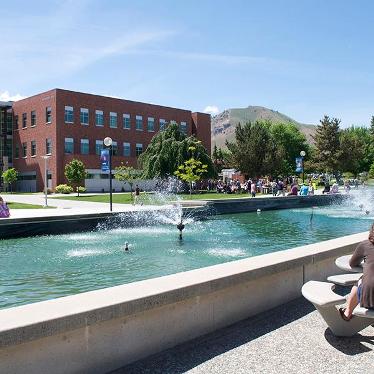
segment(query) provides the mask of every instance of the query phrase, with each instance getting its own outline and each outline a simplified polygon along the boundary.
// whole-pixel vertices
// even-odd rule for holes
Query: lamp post
[[[44,159],[45,163],[45,179],[44,183],[45,201],[45,207],[48,207],[47,197],[48,191],[48,175],[47,164],[47,160],[52,156],[48,155],[43,155],[45,156],[40,156]]]
[[[300,155],[302,159],[302,181],[304,185],[304,158],[306,154],[306,153],[303,149],[301,152],[300,150]]]
[[[112,144],[113,142],[111,138],[110,137],[106,137],[104,140],[104,145],[109,148],[109,180],[110,198],[110,212],[112,212]]]

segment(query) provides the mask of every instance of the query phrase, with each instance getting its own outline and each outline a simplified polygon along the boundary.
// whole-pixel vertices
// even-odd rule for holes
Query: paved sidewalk
[[[54,209],[11,209],[11,218],[20,218],[43,217],[52,216],[73,215],[77,215],[95,213],[109,213],[110,211],[109,203],[90,202],[54,199],[48,198],[48,206],[56,208]],[[39,205],[44,205],[45,201],[44,194],[20,195],[15,194],[13,195],[9,195],[4,195],[4,200],[8,202],[14,202]],[[159,209],[162,207],[158,205],[143,205],[145,206],[128,204],[113,204],[113,212],[121,212]],[[169,206],[162,206],[165,208]]]
[[[112,374],[178,374],[182,373],[201,374],[255,374],[259,373],[272,374],[284,373],[337,374],[354,374],[359,373],[366,374],[374,372],[374,328],[370,326],[352,338],[338,338],[332,335],[325,323],[312,305],[303,298],[284,305],[262,314],[155,355],[113,372]]]

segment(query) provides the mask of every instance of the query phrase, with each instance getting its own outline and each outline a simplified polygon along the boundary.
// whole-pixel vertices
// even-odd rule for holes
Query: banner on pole
[[[296,160],[296,170],[295,168],[296,173],[302,173],[303,171],[303,158],[301,157],[296,157],[295,162]]]
[[[109,172],[109,149],[103,149],[102,148],[100,157],[101,165],[101,171],[104,172]]]

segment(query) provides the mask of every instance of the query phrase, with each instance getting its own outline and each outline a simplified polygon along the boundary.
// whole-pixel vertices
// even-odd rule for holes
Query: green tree
[[[251,177],[255,177],[259,175],[263,175],[266,171],[265,159],[269,150],[269,141],[271,136],[269,130],[269,128],[257,120],[255,123],[248,122],[243,126],[239,123],[235,130],[235,142],[226,142],[227,147],[231,154],[234,167],[238,169],[243,173]]]
[[[340,155],[341,154],[340,145],[339,130],[340,120],[336,118],[331,118],[325,115],[323,119],[320,121],[320,125],[317,126],[316,132],[314,136],[315,146],[315,161],[321,171],[328,171],[336,174],[339,167]]]
[[[374,178],[374,161],[369,170],[369,176],[370,178]]]
[[[2,177],[4,182],[8,184],[10,187],[11,193],[13,184],[17,181],[18,177],[18,173],[16,169],[14,168],[10,168],[8,169],[2,173]]]
[[[180,165],[190,158],[189,147],[196,147],[195,159],[207,165],[207,177],[216,175],[213,163],[202,143],[192,136],[188,137],[180,131],[178,124],[172,122],[165,130],[160,132],[153,137],[145,152],[140,155],[139,159],[139,163],[143,171],[143,176],[145,179],[156,178],[164,178],[168,176],[173,175]]]
[[[183,165],[180,165],[174,173],[177,177],[186,182],[189,183],[190,195],[192,194],[192,183],[200,180],[203,174],[207,173],[208,165],[204,164],[200,161],[196,159],[192,156],[189,160],[185,161]],[[195,147],[189,147],[189,151],[193,152],[196,150]]]
[[[304,134],[292,123],[270,123],[270,133],[271,137],[270,144],[270,155],[268,155],[266,160],[268,173],[274,176],[279,175],[289,175],[294,173],[295,167],[295,158],[300,156],[300,151],[303,150],[306,152],[308,159],[310,156],[310,147],[307,142]]]
[[[133,186],[136,180],[140,179],[141,175],[141,171],[137,170],[130,166],[124,165],[122,162],[121,165],[115,168],[115,174],[114,176],[116,180],[123,182],[127,182],[130,186],[131,199],[133,203],[134,202],[133,191]]]
[[[212,155],[212,157],[214,166],[217,173],[220,173],[225,165],[225,159],[224,154],[225,152],[220,148],[218,148],[215,144]]]
[[[66,164],[65,167],[65,176],[69,183],[74,185],[75,188],[76,186],[77,196],[79,196],[79,187],[81,187],[82,181],[84,185],[84,179],[86,178],[87,174],[85,170],[85,166],[83,162],[77,159],[73,159],[71,162]]]
[[[364,127],[356,127],[352,126],[349,128],[345,129],[340,132],[340,146],[341,150],[340,161],[340,169],[345,172],[352,172],[356,177],[358,173],[368,171],[374,159],[374,149],[371,141],[370,130]]]
[[[373,115],[371,119],[370,130],[371,135],[372,139],[373,144],[374,142],[374,117]]]

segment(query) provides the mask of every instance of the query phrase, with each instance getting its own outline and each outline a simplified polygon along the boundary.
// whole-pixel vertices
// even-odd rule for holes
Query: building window
[[[50,139],[46,139],[46,154],[48,155],[52,153],[52,140]]]
[[[123,145],[123,156],[128,157],[130,157],[131,153],[130,143],[126,142],[124,142]]]
[[[96,155],[101,155],[101,151],[103,148],[103,140],[96,140],[95,147],[95,151]]]
[[[149,132],[153,132],[155,131],[154,118],[150,117],[148,117],[147,126],[148,133]]]
[[[80,123],[83,125],[88,125],[89,123],[89,110],[85,108],[80,108]]]
[[[110,128],[117,128],[117,113],[113,112],[110,112],[110,124],[109,122]]]
[[[123,114],[123,129],[130,129],[131,126],[130,121],[130,114]]]
[[[26,128],[27,126],[27,113],[23,113],[22,116],[22,128]]]
[[[139,156],[143,151],[143,144],[137,143],[136,144],[136,156]]]
[[[136,115],[136,130],[142,131],[143,129],[143,121],[142,116],[138,115]]]
[[[74,111],[73,107],[69,106],[65,106],[65,112],[64,119],[65,123],[73,123],[74,121]]]
[[[19,127],[18,121],[19,119],[18,115],[15,115],[14,118],[14,128],[16,131]]]
[[[15,146],[15,158],[18,159],[19,157],[19,146],[17,143]]]
[[[180,124],[180,130],[183,134],[187,134],[187,122],[183,122],[183,120]]]
[[[23,143],[22,144],[22,157],[25,158],[27,157],[27,143],[25,142]]]
[[[36,154],[36,141],[31,141],[31,154],[32,158],[34,156],[35,158]]]
[[[46,107],[46,123],[51,123],[52,121],[52,112],[51,107]]]
[[[164,119],[160,119],[159,121],[159,125],[160,131],[164,130],[166,126],[166,120]]]
[[[118,154],[118,146],[116,141],[113,141],[112,144],[112,154],[113,156],[117,156]]]
[[[89,154],[89,140],[87,139],[81,139],[81,154],[85,154],[85,155]]]
[[[35,111],[31,111],[31,127],[37,126],[36,125],[36,113]]]
[[[66,154],[73,154],[74,152],[74,139],[72,138],[65,138],[65,144],[64,149]]]
[[[95,120],[96,126],[102,126],[100,127],[104,126],[104,116],[103,111],[99,110],[96,110],[95,113]]]

